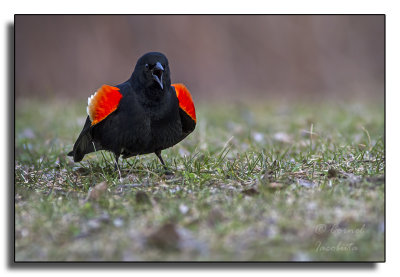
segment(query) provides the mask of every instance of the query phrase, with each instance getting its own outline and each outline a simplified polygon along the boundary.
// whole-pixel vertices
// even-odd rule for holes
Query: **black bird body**
[[[95,102],[89,98],[88,111],[88,116],[82,131],[69,155],[74,157],[75,162],[81,161],[85,154],[99,150],[107,150],[115,153],[117,164],[120,154],[124,158],[143,154],[156,153],[162,163],[161,151],[178,143],[194,130],[196,123],[195,112],[189,91],[185,87],[171,85],[168,62],[165,56],[160,53],[154,52],[145,55],[140,58],[130,79],[119,85],[107,88],[102,92],[96,92],[94,96]],[[103,105],[107,111],[107,105],[115,109],[107,115],[108,111],[104,112],[105,118],[101,119]],[[115,107],[110,102],[117,102],[113,95],[120,99]],[[114,91],[107,92],[109,88]],[[96,115],[100,120],[96,121]],[[107,98],[112,101],[103,100]]]

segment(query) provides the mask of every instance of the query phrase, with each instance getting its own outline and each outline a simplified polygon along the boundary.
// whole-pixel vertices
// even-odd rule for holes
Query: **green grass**
[[[384,261],[384,117],[383,104],[319,103],[270,103],[218,105],[198,104],[197,111],[198,124],[194,133],[181,143],[163,152],[164,159],[174,174],[165,176],[156,155],[146,155],[122,161],[122,181],[113,169],[112,156],[104,151],[90,154],[80,163],[75,164],[66,155],[80,131],[85,118],[85,102],[18,100],[16,104],[15,175],[15,257],[17,261],[143,261],[156,260],[179,261]],[[106,182],[106,189],[97,184]]]

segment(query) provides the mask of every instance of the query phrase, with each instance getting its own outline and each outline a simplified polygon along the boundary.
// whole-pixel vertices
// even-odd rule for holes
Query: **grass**
[[[19,99],[16,104],[15,175],[15,261],[276,261],[384,261],[384,113],[382,104],[320,103],[283,103],[233,104],[224,106],[199,104],[197,108],[198,125],[194,133],[181,143],[163,152],[164,159],[174,174],[165,176],[156,155],[147,155],[129,159],[122,163],[122,181],[114,170],[111,155],[105,152],[89,154],[81,163],[74,164],[66,155],[80,131],[85,118],[84,102],[40,101]]]

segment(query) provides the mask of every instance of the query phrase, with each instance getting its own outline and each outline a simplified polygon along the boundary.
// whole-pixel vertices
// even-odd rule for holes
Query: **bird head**
[[[138,61],[135,68],[132,78],[135,85],[145,90],[146,94],[151,97],[158,97],[162,95],[169,88],[171,84],[169,67],[167,58],[162,53],[156,52],[151,52],[142,56]]]

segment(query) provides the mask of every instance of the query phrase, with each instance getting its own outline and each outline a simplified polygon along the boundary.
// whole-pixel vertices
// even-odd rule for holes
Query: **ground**
[[[132,158],[121,162],[122,180],[114,170],[111,154],[104,152],[89,154],[81,163],[73,163],[66,153],[71,150],[85,120],[85,101],[18,99],[16,103],[15,128],[15,261],[281,261],[384,261],[384,175],[385,167],[384,124],[384,109],[382,103],[337,102],[261,101],[253,103],[213,104],[197,103],[198,124],[195,131],[183,142],[163,152],[163,157],[173,175],[166,174],[154,154]]]

